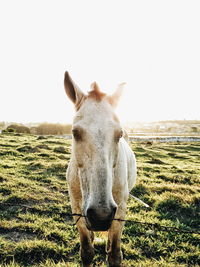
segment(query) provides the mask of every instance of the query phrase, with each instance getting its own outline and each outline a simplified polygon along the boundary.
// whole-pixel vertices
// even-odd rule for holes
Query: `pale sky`
[[[85,93],[90,89],[90,84],[95,80],[104,92],[111,93],[121,81],[127,83],[122,99],[117,110],[117,114],[123,122],[140,121],[151,121],[173,119],[200,119],[199,97],[200,93],[200,1],[168,0],[169,1],[99,0],[33,0],[0,0],[0,121],[35,122],[47,121],[71,123],[74,112],[73,106],[64,93],[63,79],[64,73],[67,69],[74,80]]]

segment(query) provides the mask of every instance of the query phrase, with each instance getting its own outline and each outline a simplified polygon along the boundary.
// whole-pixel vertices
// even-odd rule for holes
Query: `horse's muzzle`
[[[95,209],[95,208],[90,207],[87,209],[86,216],[86,225],[89,230],[96,231],[107,231],[110,227],[114,218],[116,211],[117,207],[116,206],[112,206],[112,207],[108,209],[100,208]]]

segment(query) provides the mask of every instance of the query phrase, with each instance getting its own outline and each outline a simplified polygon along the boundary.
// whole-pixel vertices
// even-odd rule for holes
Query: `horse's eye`
[[[73,129],[72,132],[74,139],[77,141],[81,140],[81,134],[80,130],[76,129]]]

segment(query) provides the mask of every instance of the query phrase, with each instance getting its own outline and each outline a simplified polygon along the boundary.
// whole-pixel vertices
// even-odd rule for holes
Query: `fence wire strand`
[[[181,229],[176,227],[168,226],[161,225],[157,223],[150,223],[144,222],[128,219],[126,219],[114,218],[113,221],[128,222],[128,223],[137,224],[149,227],[154,228],[154,230],[165,232],[174,232],[186,234],[200,234],[200,229],[184,230]],[[76,213],[64,213],[65,217],[78,217],[72,225],[75,226],[81,218],[84,218],[88,216]],[[18,206],[26,209],[31,209],[33,210],[35,208],[26,205],[9,203],[0,203],[0,206],[12,206],[10,207]],[[141,232],[140,234],[142,234]]]

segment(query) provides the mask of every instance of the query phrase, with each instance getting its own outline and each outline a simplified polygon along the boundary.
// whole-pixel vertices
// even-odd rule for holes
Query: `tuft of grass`
[[[158,165],[162,164],[164,165],[167,164],[159,159],[155,158],[151,158],[151,160],[147,161],[148,163],[153,164],[160,164]]]
[[[132,190],[131,192],[134,196],[139,197],[141,197],[146,194],[149,194],[149,190],[148,190],[147,186],[146,186],[142,184],[137,184]]]
[[[33,147],[29,145],[24,145],[26,146],[23,146],[16,149],[20,152],[33,153],[39,152],[39,149],[35,147]]]
[[[65,148],[66,147],[60,146],[54,148],[54,152],[66,154],[67,152]]]

